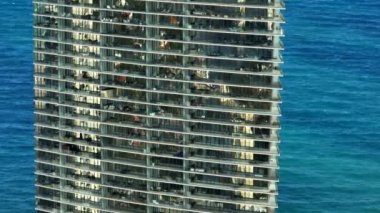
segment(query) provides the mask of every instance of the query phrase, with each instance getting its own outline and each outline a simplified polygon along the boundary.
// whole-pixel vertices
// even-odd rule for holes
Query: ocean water
[[[288,0],[285,15],[287,20],[285,44],[286,46],[283,85],[283,125],[282,132],[279,209],[279,213],[380,213],[380,67],[380,0],[310,0]],[[0,169],[0,212],[19,213],[34,211],[33,114],[32,44],[31,40],[32,0],[0,0]]]

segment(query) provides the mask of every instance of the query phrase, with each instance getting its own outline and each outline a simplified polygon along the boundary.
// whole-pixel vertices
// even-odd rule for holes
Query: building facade
[[[259,213],[274,213],[277,207],[278,158],[281,76],[282,29],[284,4],[278,0],[34,0],[34,24],[36,147],[36,212],[141,213],[194,213],[198,212]]]

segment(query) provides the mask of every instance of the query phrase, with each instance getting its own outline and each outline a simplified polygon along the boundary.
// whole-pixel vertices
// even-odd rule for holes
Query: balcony
[[[91,90],[87,88],[88,84],[81,84],[79,87],[79,88],[74,85],[67,84],[66,86],[65,84],[65,88],[63,88],[59,91],[75,95],[90,96],[100,97],[100,92],[96,90]]]
[[[59,125],[59,118],[57,117],[49,117],[46,115],[40,115],[36,114],[36,122],[37,124],[42,125],[54,127],[58,127]],[[51,116],[53,116],[52,114]]]
[[[140,53],[130,54],[127,58],[126,52],[120,52],[110,56],[105,56],[107,62],[120,63],[125,63],[126,60],[130,65],[141,66],[146,66],[150,67],[157,66],[161,68],[180,69],[178,70],[196,69],[200,71],[209,72],[233,73],[263,75],[279,75],[280,71],[277,66],[273,67],[270,64],[264,65],[270,61],[262,61],[260,60],[248,62],[244,65],[239,65],[235,62],[222,61],[223,63],[218,59],[218,63],[212,58],[201,63],[200,58],[190,58],[186,67],[183,67],[181,57],[187,56],[181,54],[177,56],[173,55],[160,55],[161,53],[157,52],[159,59],[154,60],[153,63],[145,63],[145,54]],[[81,66],[79,67],[87,68],[91,71],[98,71],[99,67],[98,61],[96,61],[92,64],[88,61],[91,59],[95,59],[98,57],[91,57],[86,53],[77,55],[80,57],[86,59],[87,62],[79,64],[74,62],[73,64],[67,63],[67,68]],[[266,83],[268,79],[265,81],[254,81],[248,82],[245,84],[254,84],[250,87],[268,88],[279,89],[280,85],[272,83]],[[212,83],[217,85],[226,84],[222,81],[211,81],[206,79],[204,83]],[[58,60],[53,58],[46,61],[42,60],[37,62],[49,65],[53,61],[57,61]],[[70,52],[58,54],[67,57],[77,56]],[[50,52],[37,50],[36,52],[43,54],[51,54]],[[231,86],[242,86],[241,84],[227,83]],[[199,83],[203,82],[201,78],[193,79],[200,82]],[[179,80],[183,82],[193,82],[188,80]],[[222,60],[228,60],[233,58],[227,57]],[[229,68],[227,69],[220,69],[221,66]],[[171,79],[159,79],[161,80],[172,81]],[[57,57],[55,54],[50,57]],[[56,62],[52,64],[56,66]],[[251,68],[246,69],[247,66]]]
[[[106,197],[119,200],[127,200],[128,202],[145,203],[147,202],[147,195],[144,193],[137,192],[135,191],[119,189],[114,189],[110,188],[106,190]]]
[[[195,178],[188,184],[190,184],[197,187],[206,188],[210,188],[222,190],[235,191],[243,191],[247,192],[249,191],[259,193],[274,193],[274,190],[271,190],[267,188],[269,187],[264,185],[262,186],[257,186],[245,185],[243,179],[237,183],[233,183],[232,179],[229,179],[231,180],[227,182],[221,181],[216,181],[219,179],[217,178],[213,181],[209,178],[205,178],[204,180],[201,178]]]
[[[191,204],[191,208],[195,210],[204,211],[208,211],[219,212],[227,210],[230,213],[274,213],[274,210],[269,208],[258,206],[250,205],[252,206],[250,210],[245,210],[236,205],[234,209],[234,207],[230,205],[226,205],[222,203],[214,202],[209,203],[192,201]]]
[[[268,196],[264,194],[254,194],[253,198],[245,198],[237,193],[233,192],[227,192],[220,190],[215,190],[209,189],[205,190],[193,189],[192,191],[191,197],[194,199],[211,200],[209,201],[224,202],[234,204],[248,204],[269,205],[275,205],[273,204],[268,203]],[[211,193],[214,191],[216,193]]]
[[[66,205],[68,209],[67,212],[76,212],[75,207],[80,207],[88,210],[91,211],[91,210],[98,211],[102,210],[108,213],[108,212],[117,213],[121,213],[117,211],[113,211],[102,209],[99,205],[99,204],[93,202],[91,203],[82,203],[84,202],[79,200],[81,199],[69,198],[65,198],[57,196],[54,197],[46,195],[47,194],[39,194],[35,197],[39,200],[41,200],[55,202],[57,203]],[[69,211],[72,210],[74,211]]]
[[[58,29],[58,23],[56,19],[51,17],[39,16],[39,17],[35,22],[35,26],[40,27],[49,28]]]
[[[177,108],[172,107],[158,106],[157,107],[153,106],[153,109],[147,112],[145,104],[129,104],[113,102],[108,102],[110,103],[104,105],[103,109],[109,116],[114,117],[118,117],[118,119],[114,118],[111,122],[118,122],[123,123],[123,117],[133,116],[134,120],[130,118],[128,123],[135,124],[136,120],[145,120],[145,118],[153,118],[156,122],[154,123],[166,123],[168,119],[194,123],[200,123],[220,125],[231,126],[250,126],[259,128],[270,129],[279,129],[278,122],[274,121],[270,124],[268,116],[255,116],[254,120],[244,118],[244,114],[241,115],[237,113],[226,113],[218,112],[218,113],[210,111],[193,110],[190,114],[190,119],[186,119],[182,114],[182,110]],[[111,112],[116,114],[110,114]]]
[[[237,3],[236,0],[227,0],[229,1],[222,0],[210,1],[212,0],[198,1],[199,0],[183,1],[184,0],[179,1],[161,0],[144,0],[142,1],[149,2],[157,2],[162,3],[160,2],[176,4],[195,5],[205,5],[209,6],[226,7],[233,7],[240,8],[238,7],[256,8],[273,8],[280,9],[284,8],[284,4],[282,1],[278,2],[273,1],[270,3],[266,1],[255,0],[246,2],[241,2]]]
[[[147,181],[143,180],[134,179],[119,177],[112,176],[108,176],[106,182],[105,180],[105,184],[111,187],[117,187],[121,188],[138,190],[145,191],[147,188]]]
[[[87,99],[83,99],[83,101],[77,101],[73,98],[76,96],[72,96],[68,95],[67,99],[63,100],[62,99],[61,105],[67,107],[78,107],[87,108],[96,109],[100,109],[100,103],[89,103],[85,101]]]
[[[74,183],[76,182],[66,181],[66,183],[63,187],[59,188],[63,191],[71,192],[76,193],[85,193],[86,195],[97,196],[101,196],[102,194],[102,188],[97,185],[96,186],[100,187],[96,189],[89,188],[82,185],[77,185]],[[82,182],[82,184],[89,185],[91,185],[92,184]],[[78,182],[76,183],[78,184]]]
[[[73,168],[79,168],[85,170],[97,171],[100,172],[100,165],[97,165],[91,164],[89,159],[87,158],[79,158],[85,161],[83,162],[77,162],[73,160],[73,157],[67,157],[68,160],[65,162],[65,166],[66,165]]]
[[[136,16],[141,16],[140,18],[128,20],[129,19],[120,19],[113,17],[104,17],[101,21],[94,16],[87,17],[87,16],[81,17],[83,21],[88,21],[100,26],[100,22],[108,25],[114,25],[127,26],[130,28],[139,28],[176,30],[201,32],[222,33],[245,35],[269,35],[282,36],[282,29],[279,27],[275,27],[274,29],[270,29],[269,22],[274,20],[260,19],[253,19],[244,23],[243,27],[240,23],[241,19],[215,18],[210,18],[195,16],[189,18],[190,22],[187,24],[182,24],[181,21],[170,21],[170,19],[178,19],[174,16],[167,17],[163,16],[159,16],[158,23],[152,24],[146,24],[140,20],[145,20],[147,15],[139,14],[136,13]],[[68,20],[73,19],[72,14],[63,14],[66,16],[50,15],[45,15],[34,13],[37,17],[49,19],[53,19],[54,21],[46,20],[36,23],[36,26],[40,26],[52,28],[57,28],[57,24],[53,22],[56,20],[54,19],[63,19]],[[85,27],[78,25],[66,25],[63,29],[80,31],[83,32],[99,32],[99,26],[93,28]],[[114,32],[121,35],[125,33],[118,33],[115,30]],[[126,33],[129,35],[140,35],[136,34]],[[138,30],[142,36],[142,30]],[[112,31],[105,31],[108,33],[112,33]],[[281,18],[277,20],[281,22]]]
[[[83,72],[83,73],[77,75],[73,74],[65,74],[63,78],[63,80],[71,81],[72,82],[85,83],[98,84],[100,83],[100,79],[97,77],[88,76],[87,72]]]
[[[192,174],[208,176],[222,177],[237,178],[250,178],[255,180],[270,181],[277,181],[277,174],[268,172],[272,169],[264,168],[256,168],[252,165],[248,166],[247,170],[245,171],[242,169],[235,165],[227,165],[229,164],[222,165],[216,162],[199,162],[195,162],[190,165],[189,173]],[[191,181],[195,181],[195,179]]]
[[[58,116],[58,107],[57,109],[51,108],[37,108],[36,106],[35,113],[35,114],[44,115],[54,115]]]
[[[66,173],[64,177],[70,180],[77,181],[83,181],[92,183],[99,184],[101,183],[101,179],[99,177],[95,176],[93,171],[90,172],[89,170],[82,170],[82,173],[78,174],[77,172],[70,171]]]
[[[218,108],[233,108],[244,109],[256,112],[257,114],[266,113],[264,112],[270,113],[271,99],[260,99],[248,96],[242,96],[237,89],[235,93],[217,92],[221,91],[220,87],[211,87],[217,89],[209,89],[212,88],[205,85],[203,87],[199,86],[193,89],[188,92],[177,84],[174,84],[162,86],[155,86],[152,88],[147,88],[145,84],[140,81],[126,81],[122,82],[118,81],[109,81],[101,85],[102,86],[114,91],[109,97],[115,96],[119,100],[123,97],[123,93],[127,94],[133,92],[142,100],[146,99],[145,94],[152,94],[152,101],[146,104],[159,102],[164,103],[172,103],[174,102],[176,107],[182,103],[182,99],[180,102],[171,101],[169,98],[165,98],[166,95],[189,97],[192,106],[202,106],[203,102],[205,106],[209,105],[211,107],[218,106]],[[260,97],[261,92],[254,93],[252,89],[250,94],[256,94]],[[121,95],[113,95],[117,93]],[[133,98],[128,98],[128,100],[132,99]]]
[[[99,4],[99,0],[90,0],[92,1],[88,0],[65,0],[65,4],[69,5],[82,6],[99,7],[100,3]]]
[[[198,32],[184,39],[172,36],[167,32],[161,33],[161,36],[153,36],[147,39],[142,33],[137,35],[132,32],[120,30],[107,31],[110,33],[117,33],[121,35],[116,37],[114,42],[111,41],[108,34],[101,34],[104,36],[108,38],[103,48],[120,50],[125,50],[125,51],[133,49],[142,51],[147,49],[145,45],[146,41],[155,41],[160,42],[160,48],[170,54],[182,52],[182,44],[191,44],[190,50],[207,49],[211,47],[245,48],[248,49],[283,49],[283,45],[281,42],[274,44],[270,38],[270,36],[262,36],[246,35],[244,39],[238,36],[227,34],[222,34],[217,37],[219,38],[207,39],[207,37],[215,37],[207,34],[212,34],[208,32]],[[99,39],[91,38],[90,33],[81,39],[73,39],[71,35],[67,35],[60,43],[73,44],[91,45],[100,47],[100,43]],[[57,41],[57,31],[49,30],[43,30],[39,28],[36,28],[37,32],[35,38],[38,40]],[[206,34],[209,36],[206,36],[202,34]],[[199,52],[205,52],[204,50]],[[100,34],[95,34],[99,36]],[[211,56],[215,54],[210,54]]]

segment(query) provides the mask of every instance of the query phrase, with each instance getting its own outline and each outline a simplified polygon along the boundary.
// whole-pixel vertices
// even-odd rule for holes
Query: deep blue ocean
[[[285,44],[286,46],[283,85],[283,107],[280,182],[279,213],[380,213],[380,19],[380,0],[288,0],[285,15],[287,20]],[[19,213],[34,211],[34,161],[33,117],[32,14],[32,0],[0,0],[0,212]]]

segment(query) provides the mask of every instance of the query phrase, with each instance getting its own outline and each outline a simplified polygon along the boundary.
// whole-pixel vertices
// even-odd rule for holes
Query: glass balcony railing
[[[135,179],[119,177],[113,177],[109,176],[107,181],[105,181],[105,184],[110,186],[115,187],[125,188],[138,190],[145,191],[147,188],[147,181]]]
[[[190,107],[182,102],[184,101],[179,98],[180,97],[189,95],[190,97],[195,95],[184,93],[180,93],[176,92],[170,93],[164,91],[166,90],[157,90],[139,89],[137,88],[130,91],[129,92],[129,88],[120,86],[113,90],[117,96],[113,96],[104,97],[105,99],[130,102],[136,101],[137,102],[145,102],[150,105],[154,104],[155,105],[163,104],[164,106],[173,107],[191,108],[201,110],[219,111],[219,110],[223,111],[223,109],[227,110],[231,110],[248,111],[255,113],[259,115],[266,115],[280,113],[277,111],[273,111],[270,107],[271,104],[263,102],[259,103],[251,102],[255,100],[235,100],[223,101],[222,97],[203,97],[202,96],[189,98],[190,99],[189,103]],[[148,102],[146,102],[146,94],[153,94],[153,98]],[[161,99],[154,98],[154,96],[159,96]],[[107,85],[107,87],[111,87],[113,85]],[[180,96],[177,98],[176,95]]]
[[[78,126],[66,123],[67,124],[64,124],[60,125],[60,128],[64,130],[70,130],[76,132],[81,132],[91,134],[99,134],[100,132],[99,128],[95,128],[83,126]]]
[[[95,109],[100,109],[100,103],[98,103],[86,102],[86,98],[85,98],[82,96],[79,97],[83,99],[81,100],[75,100],[74,98],[79,96],[72,95],[70,94],[66,94],[66,98],[60,102],[60,104],[69,107],[79,107]]]
[[[38,2],[47,3],[58,3],[58,0],[34,0],[34,2],[38,3],[36,2],[40,3]]]
[[[67,160],[65,163],[65,165],[70,166],[68,167],[80,168],[84,170],[99,171],[100,173],[100,165],[95,165],[88,163],[78,162],[71,160]]]
[[[180,0],[182,1],[177,1],[157,0],[159,1],[153,0],[142,0],[145,2],[157,2],[161,4],[164,3],[170,3],[174,5],[182,4],[187,5],[199,5],[203,6],[205,5],[221,7],[233,7],[240,8],[238,7],[259,8],[283,8],[284,4],[282,1],[277,2],[275,1],[271,1],[271,2],[264,0],[252,0],[241,2],[236,2],[236,0],[227,0],[229,1],[221,0],[213,1],[209,0],[203,1],[196,0],[186,1]]]
[[[244,34],[249,34],[268,35],[273,34],[282,35],[281,28],[272,26],[266,22],[274,20],[262,19],[253,19],[250,21],[241,24],[241,19],[233,19],[223,18],[219,19],[214,17],[207,18],[199,16],[194,16],[190,18],[188,23],[184,24],[180,17],[172,16],[158,16],[158,20],[146,23],[144,21],[148,15],[138,14],[133,15],[137,18],[126,18],[122,17],[106,16],[99,20],[99,16],[95,15],[74,15],[71,13],[58,14],[54,13],[41,15],[45,12],[36,11],[36,14],[41,21],[37,21],[35,25],[52,28],[57,28],[57,24],[48,19],[65,19],[67,24],[62,27],[62,28],[85,32],[99,32],[99,24],[103,23],[107,25],[113,25],[128,26],[132,28],[142,28],[171,29],[184,30],[189,31],[190,29],[195,31],[221,33]],[[95,27],[89,27],[85,25],[71,25],[69,21],[75,16],[79,20],[91,22],[95,24]],[[282,21],[282,16],[276,16],[278,17],[277,21]],[[143,30],[139,31],[141,36],[142,34]],[[109,31],[105,31],[108,33],[113,33]],[[132,35],[130,32],[128,35]]]
[[[245,167],[241,167],[245,169],[239,169],[239,167],[235,165],[222,165],[215,162],[206,162],[202,163],[200,162],[194,162],[190,164],[190,170],[189,168],[190,173],[199,175],[212,176],[221,176],[235,178],[247,178],[267,180],[277,180],[277,174],[268,174],[271,169],[265,168],[257,168],[252,165]],[[195,181],[195,175],[192,181]]]
[[[73,180],[81,181],[85,181],[93,183],[101,183],[101,179],[97,177],[90,172],[85,171],[83,174],[79,174],[75,172],[70,171],[68,172],[67,172],[65,177],[70,179]]]
[[[131,189],[140,190],[146,190],[146,186],[142,181],[139,186],[138,180],[134,179],[129,179],[124,181],[120,176],[115,178],[112,182],[112,186],[127,187],[126,191]],[[196,187],[200,188],[197,190],[191,190],[191,193],[197,197],[206,196],[204,192],[198,190],[212,190],[214,188],[222,187],[225,188],[229,185],[224,185],[224,183],[212,182],[208,181],[208,186],[204,185],[203,186],[198,183],[194,182]],[[159,183],[154,183],[156,186],[150,189],[153,191],[165,193],[171,192],[173,196],[177,196],[181,190],[179,189],[175,190],[176,187],[167,185],[168,183],[163,183],[156,185]],[[165,174],[157,176],[158,179],[152,179],[152,181],[160,180],[167,181],[182,182],[182,178],[180,176],[176,176],[174,172],[164,172]],[[81,180],[94,182],[94,178],[82,178],[86,176],[81,176],[75,175],[73,176],[69,175],[67,177],[74,181],[81,181]],[[66,187],[62,188],[65,190],[76,191],[74,190],[80,191],[82,190],[87,192],[88,194],[88,190],[74,185],[67,185],[71,187]],[[213,199],[226,199],[226,193],[222,193],[223,196],[218,195],[221,193],[215,193],[207,195],[213,197]],[[38,182],[42,185],[53,187],[56,185],[56,181],[45,181],[44,183]],[[119,193],[112,194],[112,198],[119,199],[118,196],[124,195],[127,191],[121,193],[119,189]],[[256,199],[264,203],[263,194],[259,193],[256,198],[249,198],[252,199]],[[130,175],[134,171],[130,170],[122,173]],[[165,184],[171,190],[167,191],[161,187],[165,187]],[[94,196],[100,192],[98,190],[94,190]],[[232,188],[230,193],[234,192],[238,188]],[[232,193],[231,196],[236,196],[236,191],[233,195]],[[241,202],[245,202],[245,198],[240,201]],[[216,187],[209,187],[212,185]],[[241,186],[237,187],[241,189]],[[137,199],[133,201],[138,201]],[[170,176],[166,176],[170,174]],[[256,190],[259,188],[255,188]]]
[[[35,111],[37,113],[45,114],[54,115],[58,115],[58,109],[45,109],[47,108],[43,109],[40,109],[36,108]]]
[[[190,190],[192,191],[192,197],[196,198],[196,197],[209,199],[210,200],[214,200],[220,202],[228,202],[232,200],[237,203],[258,203],[262,205],[267,204],[268,200],[268,196],[265,194],[254,194],[253,198],[246,198],[239,194],[234,192],[228,192],[220,190],[205,189],[201,190],[194,188]]]
[[[202,8],[207,8],[213,6],[224,9],[225,7],[230,8],[237,8],[244,7],[242,8],[265,9],[272,8],[279,9],[283,9],[285,4],[281,1],[271,1],[253,0],[242,2],[236,2],[236,0],[232,0],[224,1],[226,0],[210,1],[211,0],[203,1],[194,1],[196,0],[188,1],[174,1],[160,0],[156,1],[152,0],[135,1],[131,1],[127,3],[120,2],[114,3],[110,0],[105,1],[99,4],[99,1],[77,0],[66,0],[63,2],[67,5],[87,6],[94,7],[99,7],[100,4],[104,8],[113,9],[136,10],[144,10],[146,3],[152,2],[156,3],[170,7],[174,7],[179,4],[183,4],[188,7],[195,6]],[[35,0],[35,2],[57,3],[57,0]]]
[[[100,3],[100,1],[98,0],[64,0],[65,4],[67,5],[84,6],[95,7],[99,7]]]
[[[146,206],[130,203],[128,203],[120,201],[110,200],[106,200],[108,201],[105,201],[107,206],[107,210],[115,211],[116,212],[135,213],[144,213],[147,211],[147,207]]]
[[[211,205],[207,203],[198,202],[194,201],[191,201],[191,208],[195,210],[202,211],[209,211],[218,212],[226,210],[229,212],[234,213],[274,213],[269,208],[263,207],[260,206],[256,207],[252,205],[251,209],[249,210],[242,209],[241,207],[237,206],[236,205],[234,209],[232,206],[224,205],[222,204],[224,203],[212,202],[211,201]]]
[[[147,195],[144,193],[130,191],[119,189],[108,189],[105,196],[106,196],[110,198],[121,200],[126,200],[130,202],[145,203],[147,202]]]

